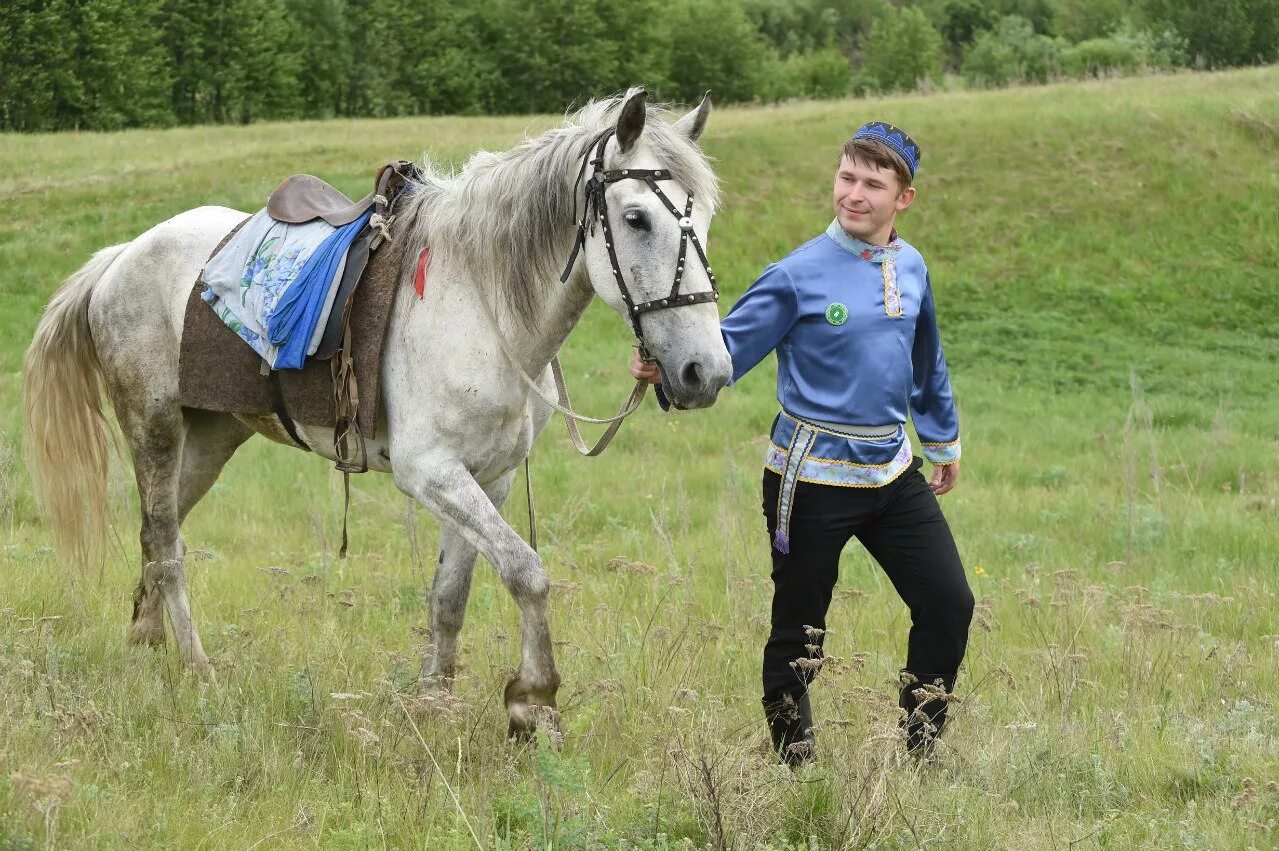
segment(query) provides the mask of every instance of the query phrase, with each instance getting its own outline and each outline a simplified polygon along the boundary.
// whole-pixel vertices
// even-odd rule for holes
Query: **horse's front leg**
[[[510,736],[528,737],[543,717],[556,726],[555,699],[560,680],[555,666],[547,616],[549,582],[538,556],[501,517],[493,502],[464,466],[455,459],[425,456],[420,459],[395,465],[396,486],[428,508],[442,523],[452,527],[493,565],[519,607],[521,634],[521,663],[517,673],[507,684],[505,694]]]
[[[454,525],[445,523],[441,526],[439,558],[431,589],[431,642],[423,658],[420,685],[424,693],[450,691],[456,674],[456,657],[475,565],[477,551]],[[509,493],[515,476],[513,471],[483,489],[495,508],[500,509]]]

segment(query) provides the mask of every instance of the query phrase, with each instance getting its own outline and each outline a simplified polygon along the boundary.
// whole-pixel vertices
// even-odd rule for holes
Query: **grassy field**
[[[532,455],[544,556],[551,576],[565,734],[564,748],[507,746],[501,688],[518,655],[515,607],[482,561],[470,603],[455,697],[425,705],[414,697],[436,528],[382,477],[355,480],[351,558],[335,560],[341,482],[321,460],[256,440],[245,446],[186,526],[195,613],[221,680],[214,687],[184,675],[174,655],[124,645],[137,564],[135,493],[125,464],[112,473],[116,520],[111,558],[82,571],[54,558],[21,465],[19,363],[46,297],[98,247],[128,239],[173,213],[208,202],[256,210],[281,176],[308,170],[360,195],[374,163],[421,153],[458,162],[477,147],[503,148],[553,119],[427,119],[0,138],[0,826],[0,848],[895,848],[1279,848],[1279,509],[1279,68],[1010,90],[718,111],[704,137],[727,191],[709,248],[730,304],[765,264],[826,227],[833,152],[858,123],[874,117],[907,127],[924,148],[918,199],[900,229],[928,258],[963,423],[964,475],[945,503],[980,606],[941,763],[925,773],[898,761],[891,680],[903,660],[906,611],[861,549],[846,551],[826,649],[834,656],[814,690],[822,761],[797,775],[769,763],[757,692],[770,589],[757,478],[774,406],[771,365],[762,366],[708,411],[669,417],[647,407],[602,459],[579,460],[554,422]],[[607,409],[626,391],[629,346],[623,322],[596,306],[570,340],[565,361],[576,400],[590,413]],[[524,500],[514,497],[505,514],[525,529]]]

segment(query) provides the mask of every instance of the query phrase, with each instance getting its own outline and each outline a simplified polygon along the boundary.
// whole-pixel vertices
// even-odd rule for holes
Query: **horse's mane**
[[[564,125],[528,139],[505,153],[482,151],[473,154],[459,173],[441,169],[427,159],[422,166],[422,178],[397,199],[396,216],[407,225],[402,266],[407,284],[422,246],[437,246],[463,262],[490,295],[495,306],[504,306],[526,321],[533,320],[545,287],[557,281],[567,259],[566,240],[572,236],[575,195],[580,191],[575,182],[586,148],[601,132],[613,126],[627,94],[592,101],[566,118]],[[719,195],[716,177],[701,149],[668,121],[665,106],[649,105],[643,134],[652,151],[678,184],[693,193],[699,204],[718,205]]]

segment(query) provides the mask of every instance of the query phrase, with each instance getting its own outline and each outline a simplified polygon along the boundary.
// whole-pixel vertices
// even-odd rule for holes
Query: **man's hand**
[[[655,361],[646,361],[641,357],[638,347],[633,353],[630,369],[631,373],[637,380],[646,381],[651,384],[660,385],[662,380],[660,371]]]
[[[951,491],[956,485],[959,475],[960,462],[956,462],[949,464],[935,466],[930,483],[930,487],[936,496],[941,496]]]

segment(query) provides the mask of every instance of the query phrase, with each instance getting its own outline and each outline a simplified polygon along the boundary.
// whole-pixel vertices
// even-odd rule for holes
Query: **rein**
[[[553,357],[550,363],[558,398],[551,398],[525,370],[511,349],[502,332],[496,316],[487,298],[481,293],[480,300],[493,327],[501,349],[528,387],[543,401],[564,417],[567,430],[576,450],[583,456],[592,457],[602,454],[618,431],[624,419],[636,411],[640,406],[647,390],[647,382],[637,380],[634,388],[613,417],[601,418],[586,417],[573,411],[558,356]],[[609,426],[594,446],[587,446],[577,426],[579,422]]]

